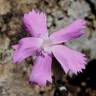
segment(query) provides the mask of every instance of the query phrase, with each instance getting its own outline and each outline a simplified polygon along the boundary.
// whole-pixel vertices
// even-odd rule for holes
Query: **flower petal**
[[[17,50],[19,45],[20,44],[16,44],[11,47],[16,50]]]
[[[38,56],[34,65],[33,64],[32,72],[30,76],[30,81],[35,83],[41,86],[45,86],[47,82],[47,81],[52,82],[51,73],[51,69],[52,57],[50,55],[46,54],[43,55],[45,56]]]
[[[26,14],[24,14],[23,20],[25,25],[27,29],[30,33],[31,35],[35,37],[39,37],[47,35],[48,36],[47,26],[46,21],[46,14],[42,12],[40,13],[41,12],[37,12],[33,10],[33,11]]]
[[[40,47],[43,42],[44,41],[40,38],[31,37],[28,37],[21,39],[19,42],[20,45],[22,45],[22,48],[31,48],[36,47],[34,48],[38,47],[36,48]]]
[[[86,22],[84,20],[80,19],[77,20],[73,22],[73,23],[68,26],[67,26],[63,29],[59,30],[61,31],[55,32],[50,36],[50,39],[55,43],[59,43],[66,42],[70,40],[72,40],[78,38],[84,34],[84,32],[81,32],[84,27],[85,29]]]
[[[21,49],[18,50],[14,52],[13,53],[13,63],[21,62],[23,60],[28,57],[33,55],[34,53],[35,55],[35,49],[30,49],[26,50],[28,49],[22,50],[23,49],[19,50]]]
[[[65,73],[68,73],[70,71],[75,74],[79,73],[77,72],[82,72],[82,69],[85,69],[86,59],[84,54],[80,53],[68,48],[65,46],[61,45],[57,45],[57,46],[52,47],[52,51],[57,60],[59,61],[62,67],[65,71]]]
[[[19,62],[30,56],[35,53],[37,49],[39,49],[42,43],[42,40],[39,38],[27,37],[29,38],[24,38],[19,41],[19,44],[18,44],[12,47],[16,49],[13,53],[13,61],[14,63]]]

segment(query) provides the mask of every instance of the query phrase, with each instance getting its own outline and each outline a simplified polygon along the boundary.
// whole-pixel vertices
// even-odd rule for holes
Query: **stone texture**
[[[11,11],[11,6],[9,1],[7,0],[0,0],[0,15],[4,15],[9,12]]]

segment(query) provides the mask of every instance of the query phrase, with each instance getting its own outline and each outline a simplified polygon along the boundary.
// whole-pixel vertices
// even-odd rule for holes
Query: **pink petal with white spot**
[[[41,86],[45,86],[48,80],[51,84],[52,80],[51,75],[51,69],[52,57],[50,55],[46,54],[43,55],[45,56],[38,56],[33,66],[31,75],[30,76],[30,81],[35,83]]]
[[[84,29],[86,24],[86,22],[84,20],[80,19],[77,20],[73,22],[73,23],[58,31],[53,33],[50,37],[51,40],[55,43],[60,43],[65,42],[78,38],[84,34],[84,32],[82,32],[82,29]]]
[[[40,47],[42,43],[42,40],[39,38],[27,37],[29,38],[24,38],[20,40],[18,44],[12,47],[16,49],[13,53],[13,62],[16,63],[21,61],[30,56],[32,56],[32,54],[34,54]]]
[[[85,69],[86,61],[85,55],[81,53],[75,51],[71,49],[66,47],[67,46],[59,45],[55,45],[57,46],[53,46],[52,49],[53,54],[57,60],[58,60],[65,72],[66,73],[68,73],[70,71],[75,74],[79,73],[77,72],[82,72],[82,69]]]
[[[25,26],[31,35],[32,36],[37,37],[48,36],[47,23],[46,18],[46,14],[42,12],[40,13],[41,12],[37,12],[34,10],[28,13],[24,14],[23,21]]]

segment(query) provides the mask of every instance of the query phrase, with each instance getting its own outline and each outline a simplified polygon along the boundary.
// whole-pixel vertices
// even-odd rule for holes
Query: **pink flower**
[[[24,14],[23,20],[28,32],[30,32],[31,37],[22,38],[19,42],[18,44],[12,46],[15,50],[13,56],[13,62],[16,63],[21,61],[30,56],[31,56],[35,57],[34,64],[32,68],[32,72],[29,79],[30,79],[30,81],[34,82],[41,86],[45,86],[47,82],[47,81],[52,82],[51,73],[51,69],[52,57],[54,56],[61,65],[65,72],[66,73],[68,73],[70,71],[75,74],[79,73],[77,72],[82,72],[82,69],[85,69],[86,61],[85,55],[81,53],[75,51],[71,49],[66,47],[63,43],[64,43],[71,40],[78,38],[84,34],[82,31],[83,28],[85,28],[86,23],[84,20],[80,19],[77,20],[73,22],[73,23],[66,27],[62,29],[57,32],[54,32],[50,37],[48,34],[46,19],[46,17],[45,13],[35,12],[33,9],[33,11],[26,14]]]

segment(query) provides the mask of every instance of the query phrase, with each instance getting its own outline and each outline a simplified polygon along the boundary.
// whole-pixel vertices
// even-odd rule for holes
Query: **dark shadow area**
[[[82,82],[85,83],[86,87],[91,87],[92,89],[96,89],[96,59],[91,60],[87,65],[86,68],[83,72],[78,74],[79,75],[72,77],[74,78],[70,78],[68,77],[69,82],[74,85],[77,85],[82,86],[83,85]]]
[[[96,17],[96,7],[94,3],[90,0],[84,0],[87,2],[91,9],[91,11]]]

